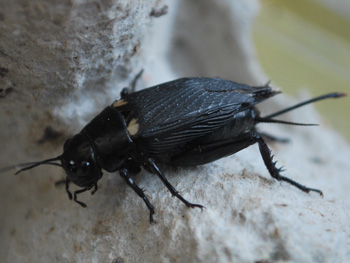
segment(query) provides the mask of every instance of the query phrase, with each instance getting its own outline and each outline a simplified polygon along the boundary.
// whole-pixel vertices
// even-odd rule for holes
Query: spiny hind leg
[[[257,133],[253,131],[252,130],[251,135],[254,140],[254,141],[258,143],[260,152],[264,162],[269,172],[272,177],[279,181],[285,181],[303,191],[308,193],[311,191],[316,192],[323,196],[323,194],[321,190],[316,189],[307,187],[287,177],[280,175],[280,173],[284,169],[276,167],[276,162],[273,162],[273,156],[271,156],[271,152],[263,138]]]

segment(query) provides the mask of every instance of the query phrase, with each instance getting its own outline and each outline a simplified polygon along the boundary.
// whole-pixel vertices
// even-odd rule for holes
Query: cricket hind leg
[[[271,156],[271,152],[263,138],[256,132],[252,130],[251,135],[255,142],[258,143],[260,152],[266,167],[272,177],[279,181],[285,181],[303,191],[307,193],[312,192],[310,191],[316,192],[323,196],[323,194],[321,190],[316,189],[307,187],[287,177],[280,175],[280,172],[284,169],[280,168],[277,168],[276,165],[277,162],[273,162],[273,156]]]
[[[276,168],[276,162],[273,162],[273,156],[271,156],[271,152],[263,138],[254,130],[232,138],[228,138],[204,144],[199,143],[191,149],[181,153],[174,158],[171,163],[176,166],[194,166],[209,163],[224,157],[231,155],[252,145],[258,142],[259,149],[263,160],[267,169],[272,177],[279,181],[285,181],[303,191],[308,193],[311,191],[316,192],[323,196],[322,191],[317,189],[307,187],[302,185],[287,177],[281,176],[282,168]]]
[[[246,148],[255,143],[255,140],[251,137],[250,133],[245,133],[238,136],[223,139],[211,142],[205,142],[199,141],[193,146],[177,155],[173,157],[171,161],[171,165],[178,166],[194,166],[206,164],[217,160],[235,153]]]

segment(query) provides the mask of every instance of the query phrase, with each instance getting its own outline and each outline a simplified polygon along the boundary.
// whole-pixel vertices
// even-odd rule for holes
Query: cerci
[[[328,98],[337,98],[346,95],[342,93],[332,93],[315,98],[266,116],[262,118],[255,105],[279,93],[272,90],[269,85],[255,87],[217,78],[182,78],[136,92],[122,91],[120,100],[115,101],[112,105],[107,107],[84,127],[81,132],[66,141],[63,148],[63,154],[57,157],[38,162],[21,165],[22,169],[16,173],[44,164],[61,166],[66,172],[66,190],[69,197],[82,206],[87,207],[84,203],[77,200],[77,195],[93,188],[92,193],[97,192],[97,182],[103,176],[102,169],[111,172],[118,172],[125,181],[146,204],[150,212],[150,221],[153,222],[154,208],[142,190],[131,178],[143,168],[158,176],[171,193],[183,202],[186,206],[203,208],[203,206],[191,203],[182,197],[171,184],[157,165],[164,164],[174,166],[194,166],[209,163],[226,156],[231,155],[253,144],[257,143],[264,162],[271,176],[280,181],[285,181],[305,192],[313,191],[323,195],[320,190],[307,187],[281,175],[281,168],[277,168],[264,138],[279,141],[280,139],[264,134],[259,133],[256,128],[257,123],[264,123],[274,122],[293,125],[310,125],[277,120],[274,117],[309,103]],[[71,182],[82,188],[71,194],[68,187]]]

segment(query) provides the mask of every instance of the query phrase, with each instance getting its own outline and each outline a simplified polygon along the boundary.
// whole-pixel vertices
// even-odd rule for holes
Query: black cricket
[[[261,155],[269,173],[275,180],[288,182],[304,192],[316,192],[323,195],[320,190],[307,187],[281,175],[282,168],[277,168],[269,149],[264,139],[279,141],[283,140],[264,134],[259,133],[256,128],[257,123],[278,123],[294,125],[313,125],[276,120],[276,116],[313,102],[329,98],[338,98],[346,95],[342,93],[330,93],[304,102],[266,116],[262,118],[255,105],[279,93],[275,91],[268,85],[255,87],[217,78],[182,78],[136,92],[130,92],[125,88],[121,93],[121,98],[106,108],[84,127],[81,132],[66,141],[63,148],[63,154],[57,157],[38,162],[17,165],[10,168],[22,168],[16,174],[43,164],[55,165],[63,168],[67,175],[65,183],[68,196],[83,207],[87,206],[77,199],[77,195],[93,188],[91,195],[97,191],[97,183],[103,175],[102,169],[108,172],[118,172],[125,181],[145,203],[150,212],[150,222],[153,222],[154,208],[140,187],[130,178],[141,171],[141,167],[158,176],[171,193],[179,199],[188,207],[195,207],[204,208],[200,205],[191,203],[182,197],[179,193],[171,184],[159,168],[158,164],[186,167],[205,164],[233,154],[258,142]],[[69,190],[69,183],[73,183],[82,188],[72,194]]]

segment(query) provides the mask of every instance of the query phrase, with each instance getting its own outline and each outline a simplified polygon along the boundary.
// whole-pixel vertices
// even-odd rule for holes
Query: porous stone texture
[[[85,209],[68,200],[63,186],[54,188],[54,181],[64,178],[64,172],[54,167],[42,166],[14,177],[11,172],[1,174],[0,257],[2,262],[332,262],[346,262],[350,259],[349,194],[350,183],[349,170],[350,149],[342,137],[331,130],[311,106],[285,115],[286,120],[320,123],[320,127],[300,127],[264,124],[260,129],[293,140],[288,144],[270,144],[276,160],[286,168],[285,175],[303,184],[324,190],[324,199],[314,193],[306,194],[286,183],[275,182],[269,175],[261,159],[257,146],[250,147],[234,155],[204,166],[187,169],[164,168],[164,173],[187,200],[206,206],[204,210],[186,208],[178,199],[173,198],[157,177],[143,171],[134,179],[145,190],[148,197],[156,209],[156,225],[148,222],[149,213],[144,204],[118,175],[106,173],[99,183],[99,191],[93,196],[87,193],[79,195],[79,199],[89,206]],[[20,162],[47,158],[60,154],[64,140],[82,128],[87,119],[117,98],[121,87],[126,86],[141,68],[146,69],[142,79],[147,86],[183,76],[216,76],[252,84],[264,84],[268,79],[261,71],[255,57],[250,36],[251,23],[258,11],[258,2],[253,0],[245,1],[212,0],[154,1],[17,1],[1,1],[0,20],[0,83],[3,95],[0,99],[0,141],[0,167]],[[264,106],[264,112],[269,113],[297,101],[281,95]],[[160,16],[166,8],[168,4],[168,14]]]

